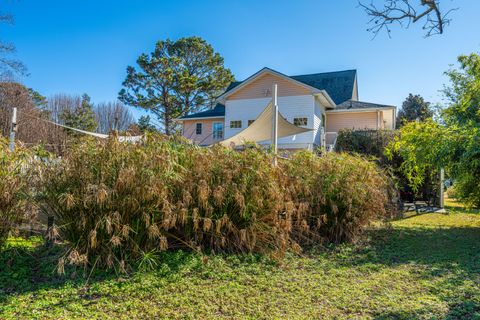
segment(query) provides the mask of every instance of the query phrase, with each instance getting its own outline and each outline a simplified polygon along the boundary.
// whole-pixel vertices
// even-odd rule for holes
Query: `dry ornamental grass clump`
[[[297,214],[304,219],[303,223],[316,235],[320,237],[325,241],[337,243],[355,241],[369,223],[374,220],[394,216],[395,207],[392,201],[392,195],[394,191],[388,178],[374,163],[368,161],[361,157],[349,155],[344,153],[329,153],[321,157],[316,156],[309,152],[299,152],[293,156],[292,161],[285,162],[284,168],[286,177],[292,181],[286,183],[292,189],[289,195],[297,206]]]
[[[237,253],[258,252],[280,256],[288,249],[299,250],[304,245],[326,241],[353,241],[371,220],[387,215],[388,205],[387,180],[374,165],[362,159],[346,155],[333,155],[319,157],[307,152],[297,153],[291,161],[284,160],[276,167],[271,166],[271,156],[256,146],[239,152],[223,147],[201,148],[181,139],[150,135],[147,141],[140,145],[120,143],[113,139],[106,142],[87,140],[73,148],[61,161],[50,163],[44,173],[45,178],[40,199],[42,208],[55,218],[61,235],[71,246],[59,265],[70,263],[119,269],[123,271],[129,263],[156,250],[187,248],[194,250]]]
[[[3,245],[8,235],[23,219],[25,202],[27,189],[27,178],[24,165],[29,157],[29,153],[18,145],[15,152],[10,151],[6,140],[0,138],[0,250]]]

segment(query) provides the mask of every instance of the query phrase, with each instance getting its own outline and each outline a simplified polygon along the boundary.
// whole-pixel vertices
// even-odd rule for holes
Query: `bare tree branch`
[[[118,131],[123,132],[129,129],[129,128],[134,122],[134,118],[129,108],[122,103],[118,101],[110,102],[102,103],[98,104],[95,108],[95,113],[98,125],[97,132],[107,134],[113,131]]]
[[[369,5],[359,2],[359,4],[371,18],[368,22],[370,26],[367,31],[372,32],[375,38],[381,31],[386,31],[390,38],[391,28],[392,24],[398,24],[403,28],[407,28],[413,23],[420,21],[424,21],[423,30],[425,30],[425,36],[428,37],[437,34],[443,34],[445,26],[449,25],[451,21],[448,14],[457,9],[452,9],[443,14],[440,8],[440,0],[383,0],[383,7],[379,7],[372,1]]]
[[[11,58],[12,55],[16,53],[16,48],[12,43],[8,43],[0,40],[0,81],[6,81],[14,79],[14,75],[26,76],[28,74],[26,66],[20,61],[14,58]],[[12,25],[14,22],[13,16],[10,14],[0,13],[0,24],[7,24]]]

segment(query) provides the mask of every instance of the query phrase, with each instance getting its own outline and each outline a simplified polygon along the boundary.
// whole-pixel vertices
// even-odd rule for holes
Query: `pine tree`
[[[157,42],[154,52],[147,54],[143,54],[137,59],[138,68],[128,66],[127,71],[127,76],[123,84],[124,88],[119,92],[119,99],[128,105],[149,110],[158,117],[159,122],[163,125],[164,132],[169,135],[175,131],[177,124],[174,119],[190,113],[213,107],[216,99],[234,79],[230,70],[225,68],[223,59],[204,39],[197,37],[188,37],[173,41],[169,39]]]
[[[425,101],[424,98],[419,95],[410,94],[403,103],[402,108],[398,113],[396,123],[396,127],[399,128],[405,124],[412,121],[424,121],[433,117],[433,112],[430,107],[430,103]]]
[[[137,125],[139,129],[142,133],[147,132],[153,132],[157,131],[156,127],[152,124],[150,123],[151,119],[149,115],[145,115],[147,116],[141,116],[138,121],[137,124]]]
[[[78,129],[92,132],[96,130],[97,124],[93,107],[91,103],[90,98],[87,94],[83,94],[81,100],[80,104],[75,105],[62,111],[60,118],[64,125]],[[71,130],[69,134],[74,134]]]

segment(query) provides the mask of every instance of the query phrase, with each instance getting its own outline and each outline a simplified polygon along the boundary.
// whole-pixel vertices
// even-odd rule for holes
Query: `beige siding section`
[[[278,83],[278,96],[289,96],[306,95],[312,93],[308,89],[291,81],[285,79],[281,77],[270,74],[264,74],[226,98],[229,100],[248,99],[264,98],[271,96],[272,87],[274,83]]]
[[[212,135],[213,131],[213,123],[220,122],[224,122],[223,118],[218,118],[220,119],[188,120],[183,121],[183,136],[193,141],[198,144],[203,145],[210,145],[220,140],[214,140]],[[198,135],[196,133],[196,123],[202,123],[202,134]]]
[[[327,121],[326,119],[327,127],[326,132],[337,132],[342,129],[377,129],[377,114],[376,110],[371,112],[367,112],[357,113],[352,112],[344,113],[327,113]]]

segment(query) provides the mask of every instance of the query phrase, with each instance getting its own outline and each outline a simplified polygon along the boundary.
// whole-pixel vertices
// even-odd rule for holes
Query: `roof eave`
[[[201,120],[216,119],[225,118],[225,116],[209,116],[205,117],[199,117],[181,118],[176,118],[172,120],[174,121],[180,121],[197,120]]]
[[[386,106],[382,107],[364,108],[358,108],[342,109],[328,110],[325,112],[329,113],[333,113],[352,112],[369,112],[376,111],[393,110],[391,109],[396,110],[396,107],[394,106]]]
[[[336,108],[336,104],[327,92],[326,90],[319,90],[317,89],[318,92],[313,94],[315,95],[319,95],[319,94],[323,96],[327,101],[330,105],[329,107],[332,108]]]

